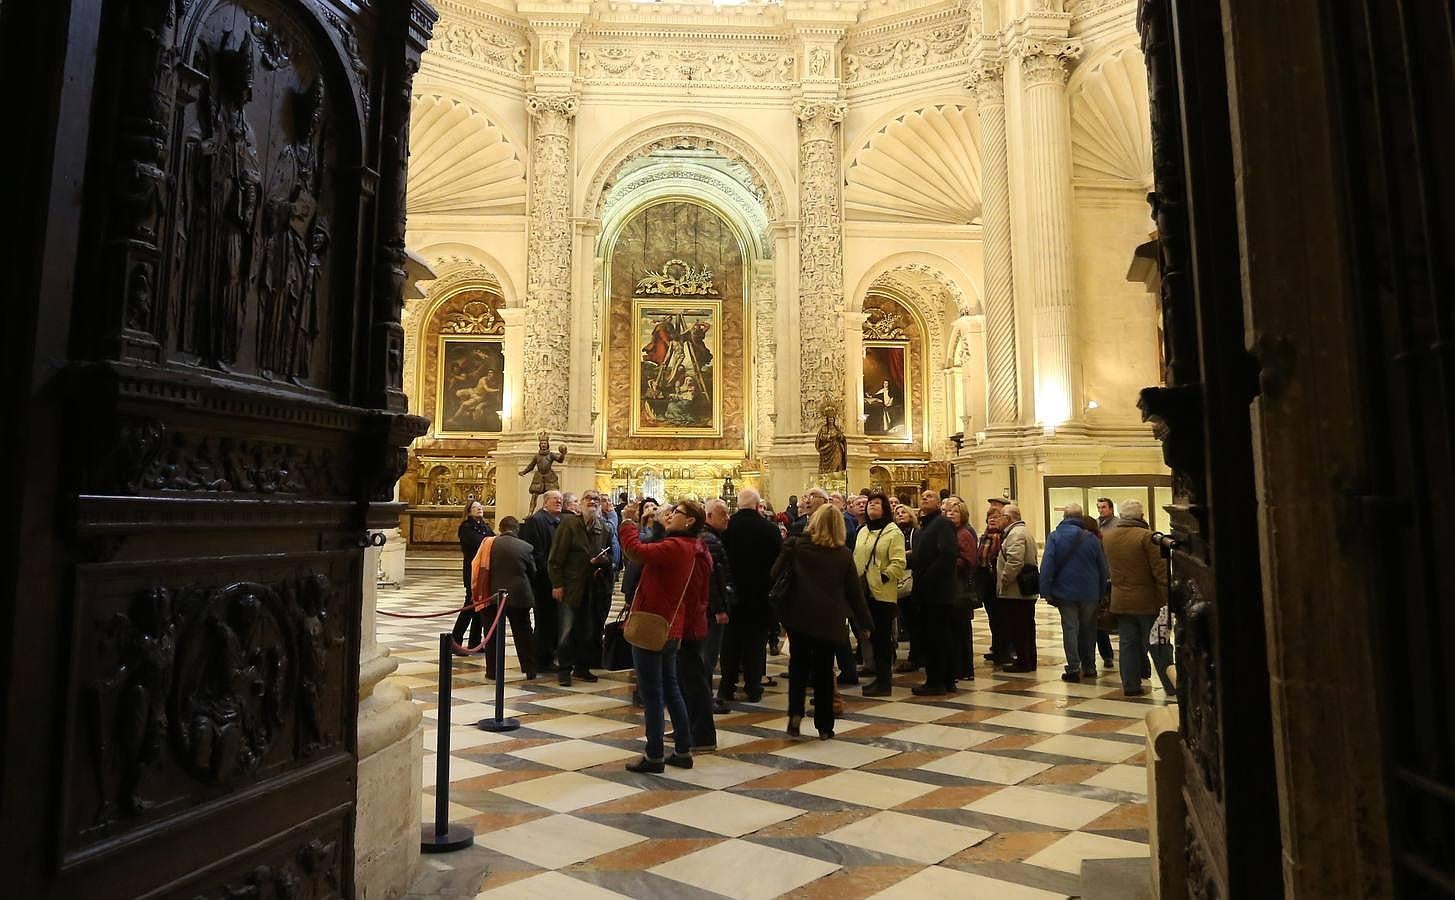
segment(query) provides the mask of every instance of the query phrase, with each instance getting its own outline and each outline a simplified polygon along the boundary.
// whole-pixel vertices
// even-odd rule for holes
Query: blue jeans
[[[636,647],[632,648],[633,660],[643,704],[646,739],[646,758],[651,761],[662,761],[665,757],[664,741],[665,725],[663,713],[664,705],[671,719],[674,730],[675,752],[679,755],[690,755],[692,743],[692,731],[690,718],[677,678],[677,640],[669,640],[661,651],[649,651]]]
[[[1096,673],[1097,630],[1096,625],[1098,606],[1096,602],[1083,602],[1063,601],[1055,605],[1060,615],[1068,673]]]
[[[1148,655],[1151,628],[1156,618],[1155,614],[1146,615],[1134,614],[1120,614],[1118,627],[1120,646],[1119,671],[1124,691],[1133,692],[1140,690],[1143,672],[1149,668]]]

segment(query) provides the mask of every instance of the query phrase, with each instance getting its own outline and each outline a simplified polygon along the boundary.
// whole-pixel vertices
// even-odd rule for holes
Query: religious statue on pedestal
[[[837,411],[832,403],[825,402],[821,409],[824,419],[816,435],[816,446],[819,456],[818,470],[820,474],[839,473],[846,472],[847,447],[845,434],[837,423]]]
[[[528,513],[533,513],[542,494],[552,490],[560,490],[560,475],[554,471],[554,463],[565,461],[567,450],[566,444],[560,445],[557,452],[551,452],[549,445],[549,436],[547,432],[541,432],[539,436],[539,449],[529,464],[517,474],[522,476],[535,471],[529,489],[531,501]]]

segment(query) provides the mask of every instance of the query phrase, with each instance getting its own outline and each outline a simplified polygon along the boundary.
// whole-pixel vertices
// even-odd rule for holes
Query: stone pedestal
[[[422,750],[422,715],[406,686],[385,680],[398,666],[376,639],[376,575],[380,561],[381,548],[365,550],[361,631],[357,804],[354,853],[358,897],[364,900],[399,897],[407,890],[420,852],[419,842]]]
[[[1186,845],[1185,804],[1182,791],[1184,778],[1182,742],[1178,730],[1177,705],[1156,709],[1146,717],[1147,743],[1147,764],[1150,855],[1152,862],[1152,895],[1161,900],[1184,900],[1188,897],[1186,863],[1183,849]]]
[[[384,547],[379,548],[379,559],[374,570],[375,579],[394,583],[402,586],[405,580],[407,544],[399,527],[383,530],[387,542]],[[378,577],[382,572],[382,580]]]

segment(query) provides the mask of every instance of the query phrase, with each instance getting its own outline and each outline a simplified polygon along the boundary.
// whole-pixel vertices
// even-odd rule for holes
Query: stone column
[[[1019,397],[1011,219],[1002,55],[996,39],[987,35],[972,56],[972,75],[967,85],[975,95],[980,129],[980,152],[982,167],[982,209],[985,282],[986,352],[985,362],[988,396],[988,427],[1016,426],[1019,419]]]
[[[845,355],[845,380],[844,385],[846,404],[841,421],[847,437],[861,437],[865,434],[862,397],[863,385],[863,327],[868,315],[855,309],[842,313],[842,344]]]
[[[357,805],[354,845],[356,878],[361,900],[396,897],[407,891],[420,853],[419,841],[422,749],[421,734],[422,713],[406,686],[386,679],[399,665],[376,639],[376,581],[381,549],[370,547],[363,552],[360,669],[359,674]]]
[[[527,239],[526,319],[522,359],[523,369],[522,421],[516,427],[532,434],[538,431],[562,431],[569,402],[571,367],[572,220],[570,206],[572,171],[572,125],[578,102],[575,94],[537,94],[528,95],[526,103],[532,120],[530,206]]]
[[[1035,418],[1040,425],[1055,426],[1070,420],[1080,410],[1079,365],[1075,331],[1072,197],[1068,98],[1066,90],[1067,64],[1081,55],[1081,45],[1064,37],[1045,37],[1035,32],[1015,36],[1009,48],[1021,65],[1025,174],[1024,184],[1027,246],[1036,248],[1037,260],[1026,271],[1034,313],[1035,381]]]
[[[838,100],[799,100],[794,107],[799,126],[799,189],[800,193],[799,302],[801,336],[800,427],[804,433],[815,433],[820,420],[820,408],[825,401],[836,406],[844,418],[851,414],[844,401],[845,354],[839,322],[843,299],[841,161],[841,125],[847,104]]]

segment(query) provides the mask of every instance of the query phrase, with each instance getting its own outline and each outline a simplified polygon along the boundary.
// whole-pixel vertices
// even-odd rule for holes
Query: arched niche
[[[744,234],[721,209],[698,198],[667,197],[638,206],[602,237],[605,332],[605,433],[607,452],[718,452],[743,456],[749,438],[748,413],[751,350],[748,339],[748,304],[750,261]],[[679,343],[672,329],[697,330],[702,341]],[[703,380],[701,365],[683,356],[705,352],[712,354]],[[682,370],[663,368],[686,358]]]
[[[499,311],[505,304],[497,283],[484,274],[431,293],[432,302],[419,322],[417,378],[419,412],[431,420],[430,430],[425,439],[472,439],[492,437],[503,431],[505,376],[504,322]]]

